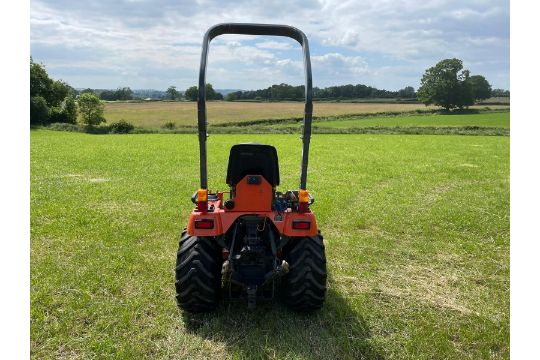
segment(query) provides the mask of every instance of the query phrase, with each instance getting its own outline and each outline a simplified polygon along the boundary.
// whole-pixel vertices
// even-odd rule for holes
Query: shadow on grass
[[[186,331],[209,340],[224,343],[229,353],[235,358],[297,358],[320,359],[382,359],[382,357],[370,344],[370,330],[362,317],[352,309],[346,300],[336,291],[329,289],[324,307],[319,311],[309,314],[293,313],[278,301],[260,303],[255,311],[248,311],[245,302],[225,302],[213,313],[200,315],[182,312]]]

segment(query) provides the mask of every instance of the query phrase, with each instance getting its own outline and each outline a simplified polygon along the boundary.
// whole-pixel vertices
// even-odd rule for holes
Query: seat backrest
[[[254,143],[235,144],[231,149],[229,158],[226,183],[230,186],[235,186],[243,178],[247,175],[261,175],[274,187],[279,185],[279,169],[277,151],[273,146]]]

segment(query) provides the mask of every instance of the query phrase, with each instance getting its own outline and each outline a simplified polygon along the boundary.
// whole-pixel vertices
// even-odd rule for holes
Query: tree
[[[34,125],[41,124],[45,124],[49,122],[50,115],[50,111],[44,98],[40,96],[34,96],[30,98],[30,123]]]
[[[76,95],[76,90],[63,81],[61,80],[54,80],[49,77],[43,65],[41,64],[34,63],[32,57],[30,60],[30,97],[40,96],[46,100],[47,106],[51,107],[60,105],[65,98],[69,95],[73,96]]]
[[[99,98],[94,94],[89,93],[85,93],[80,95],[78,99],[78,104],[79,108],[82,118],[84,124],[91,126],[99,125],[100,123],[105,122],[105,118],[103,117],[104,107]]]
[[[483,76],[479,75],[474,75],[469,78],[469,82],[471,86],[474,99],[477,100],[482,100],[489,99],[491,96],[492,90],[491,86],[487,80]]]
[[[47,124],[51,122],[66,122],[75,123],[77,116],[77,109],[74,97],[78,92],[68,84],[61,80],[54,80],[49,77],[43,65],[34,63],[32,58],[30,58],[30,91],[31,101],[30,105],[31,119],[31,124]]]
[[[241,94],[241,92],[230,92],[232,93],[228,93],[225,98],[226,101],[234,101],[238,99]]]
[[[75,124],[77,120],[78,111],[76,102],[72,96],[67,96],[62,102],[59,106],[51,108],[50,117],[50,123],[68,123]]]
[[[115,95],[115,91],[111,90],[104,90],[100,92],[99,97],[102,100],[108,101],[112,101],[116,100]]]
[[[176,90],[176,86],[170,86],[166,91],[166,92],[170,99],[171,100],[179,99],[180,97],[180,93]]]
[[[417,99],[426,105],[432,104],[443,107],[447,110],[466,107],[474,103],[474,99],[472,91],[472,87],[468,80],[469,78],[469,70],[463,70],[462,60],[454,59],[446,59],[441,61],[431,68],[427,69],[421,80],[421,85],[417,93]]]
[[[398,93],[398,97],[402,98],[409,99],[415,98],[415,91],[413,87],[412,86],[408,86],[404,88],[399,90]]]
[[[41,64],[34,63],[32,58],[30,58],[30,97],[41,96],[44,100],[49,95],[53,80],[49,78],[49,77],[43,65]]]
[[[94,90],[89,88],[85,89],[80,92],[81,95],[87,93],[96,94]]]
[[[122,88],[118,88],[115,90],[106,90],[102,91],[99,95],[100,99],[108,101],[125,100],[132,100],[134,96],[133,95],[133,91],[128,87],[124,87]]]
[[[198,97],[198,90],[197,86],[193,86],[185,90],[184,96],[187,100],[192,101],[196,101]]]
[[[493,98],[494,97],[510,97],[510,92],[509,90],[499,89],[493,89],[491,94]]]
[[[78,111],[77,104],[75,100],[72,96],[69,96],[64,99],[62,106],[63,113],[65,114],[65,119],[67,123],[75,124],[77,121]]]
[[[223,100],[223,95],[215,91],[210,83],[209,83],[205,85],[206,93],[206,100]],[[198,100],[198,88],[197,86],[193,86],[185,90],[184,96],[187,100],[194,101]]]
[[[124,87],[122,88],[118,88],[115,92],[115,100],[132,100],[133,98],[133,91],[128,87]]]
[[[60,80],[55,80],[57,81],[53,81],[50,87],[47,99],[49,106],[59,106],[67,96],[73,95],[75,90],[70,86],[66,83]]]
[[[206,95],[206,99],[209,100],[216,100],[217,94],[210,83],[208,83],[205,85]]]

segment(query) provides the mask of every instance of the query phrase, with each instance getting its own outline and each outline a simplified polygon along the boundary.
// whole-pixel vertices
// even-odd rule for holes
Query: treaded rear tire
[[[283,278],[282,289],[282,293],[283,299],[286,305],[293,310],[303,312],[310,312],[321,308],[324,302],[326,293],[326,282],[327,278],[325,248],[323,242],[323,238],[320,234],[314,237],[300,237],[291,239],[285,247],[284,251],[285,259],[289,264],[290,269],[287,275]]]
[[[212,237],[203,237],[191,236],[184,230],[181,237],[177,254],[175,273],[175,279],[176,297],[177,305],[183,310],[194,313],[206,312],[214,310],[218,306],[221,284],[221,249]]]

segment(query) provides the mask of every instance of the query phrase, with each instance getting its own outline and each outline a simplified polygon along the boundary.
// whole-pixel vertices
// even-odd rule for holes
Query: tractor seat
[[[261,175],[275,188],[279,183],[279,170],[277,152],[274,146],[255,143],[245,143],[232,146],[229,158],[226,183],[231,187],[235,187],[237,183],[247,175]]]

